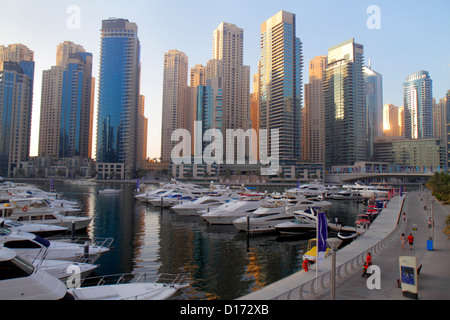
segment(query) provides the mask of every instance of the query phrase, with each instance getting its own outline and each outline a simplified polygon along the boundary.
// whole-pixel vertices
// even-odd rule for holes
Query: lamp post
[[[332,286],[331,291],[331,299],[335,301],[336,271],[336,252],[339,246],[342,242],[340,239],[336,238],[330,238],[326,240],[328,241],[327,242],[330,247],[332,251],[332,259],[331,280]]]

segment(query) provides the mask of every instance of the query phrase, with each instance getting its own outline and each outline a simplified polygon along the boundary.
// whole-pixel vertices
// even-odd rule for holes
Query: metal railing
[[[404,203],[406,197],[403,197],[402,204],[399,213],[396,226],[392,232],[383,239],[371,247],[349,260],[336,267],[336,279],[340,279],[345,275],[351,272],[357,268],[361,268],[364,263],[366,253],[370,251],[372,255],[376,254],[386,247],[394,238],[400,225],[399,222]],[[327,287],[331,282],[331,270],[295,288],[290,290],[285,293],[275,297],[271,300],[301,300],[312,294],[316,294],[321,290]]]

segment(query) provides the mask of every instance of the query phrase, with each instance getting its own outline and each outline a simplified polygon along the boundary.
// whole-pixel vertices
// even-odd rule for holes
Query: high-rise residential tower
[[[244,30],[233,24],[223,22],[213,31],[213,60],[207,64],[207,80],[217,76],[221,77],[222,89],[222,129],[225,139],[227,129],[241,129],[245,131],[251,128],[250,111],[250,67],[243,64]],[[237,145],[242,144],[246,144],[245,140],[240,141],[238,136],[233,142],[226,141],[226,153],[233,162],[237,155]],[[248,148],[245,148],[248,155]]]
[[[140,73],[140,44],[138,36],[138,28],[136,24],[125,19],[110,18],[102,21],[101,40],[101,48],[98,101],[97,142],[97,164],[102,163],[114,163],[118,166],[122,166],[128,175],[136,169],[137,155],[137,139]]]
[[[309,61],[309,83],[305,85],[305,105],[303,109],[302,122],[302,159],[305,161],[311,161],[317,163],[325,163],[325,115],[324,110],[323,85],[323,78],[327,63],[327,55],[322,56],[318,56]]]
[[[383,106],[382,75],[372,69],[369,58],[369,66],[363,66],[363,68],[365,83],[366,107],[367,111],[367,155],[370,160],[374,155],[373,145],[375,138],[383,136]]]
[[[302,43],[296,36],[296,27],[295,14],[281,11],[261,24],[259,78],[260,129],[266,129],[268,136],[268,150],[272,150],[272,142],[269,135],[272,129],[279,129],[279,140],[278,155],[279,161],[292,160],[301,160],[301,112],[303,87],[302,82]]]
[[[20,162],[27,161],[29,157],[31,128],[32,106],[34,71],[34,52],[22,44],[14,44],[7,47],[0,46],[0,151],[0,175],[11,176],[19,168]]]
[[[183,52],[176,50],[171,50],[164,54],[164,71],[163,86],[162,109],[162,125],[161,148],[161,161],[170,163],[172,150],[179,141],[171,141],[171,137],[174,130],[179,129],[185,129],[189,130],[190,124],[187,119],[192,119],[190,115],[188,99],[188,57]]]
[[[328,49],[328,64],[325,72],[324,87],[325,123],[325,150],[326,154],[325,158],[327,167],[334,165],[352,165],[357,161],[364,161],[367,157],[367,124],[363,66],[364,62],[363,50],[363,46],[351,39]]]
[[[92,54],[86,52],[82,46],[67,41],[57,46],[57,65],[43,71],[39,142],[39,156],[71,157],[78,156],[82,158],[91,158],[92,139],[92,118],[93,109],[92,98],[93,81],[92,76]]]
[[[432,81],[427,71],[421,70],[409,75],[403,85],[403,90],[405,125],[405,138],[416,139],[431,138],[433,135],[433,112],[432,108],[433,104],[432,99]]]

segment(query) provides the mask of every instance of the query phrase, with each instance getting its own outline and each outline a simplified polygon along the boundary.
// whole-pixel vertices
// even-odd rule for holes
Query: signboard
[[[413,256],[399,256],[399,266],[401,285],[402,292],[404,296],[408,296],[417,299],[418,294],[417,271],[417,257]]]
[[[412,227],[413,231],[413,232],[417,232],[418,228],[417,229],[417,224],[413,224],[413,229]]]

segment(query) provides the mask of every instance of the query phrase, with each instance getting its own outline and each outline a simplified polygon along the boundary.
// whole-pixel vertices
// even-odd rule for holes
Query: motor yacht
[[[351,191],[362,196],[363,197],[367,199],[371,199],[381,197],[387,197],[388,195],[388,191],[386,190],[380,190],[370,185],[362,185],[358,183],[356,183],[352,185],[344,185],[343,188]]]
[[[241,199],[231,201],[222,205],[207,213],[203,213],[201,216],[207,221],[211,224],[232,224],[233,220],[243,216],[246,216],[256,210],[268,201],[264,199],[264,195],[256,194],[257,195],[246,194],[248,195],[243,195]]]
[[[33,259],[32,262],[34,266],[38,268],[63,281],[67,281],[75,272],[79,275],[80,279],[83,279],[89,276],[93,271],[99,267],[99,265],[91,263],[87,263],[70,261],[57,260],[41,259]]]
[[[71,242],[71,239],[52,240],[48,240],[39,236],[30,233],[20,232],[13,232],[5,228],[0,229],[0,246],[15,250],[21,256],[31,260],[44,258],[52,260],[80,261],[78,259],[85,258],[87,259],[91,256],[95,256],[103,254],[109,251],[109,248],[112,242],[112,238],[102,242],[103,246],[98,244],[94,241],[89,239],[82,243]]]
[[[211,194],[186,202],[172,206],[171,209],[175,212],[180,215],[192,216],[196,216],[200,215],[200,210],[210,211],[217,207],[230,201],[238,198],[230,193],[227,194],[216,194],[218,195]]]
[[[120,189],[104,188],[106,189],[97,190],[98,194],[111,195],[117,194],[121,193],[122,190]]]
[[[4,227],[10,229],[11,231],[24,232],[32,233],[37,235],[44,236],[49,236],[64,233],[70,230],[69,228],[56,225],[43,224],[33,223],[23,223],[16,221],[0,218],[0,228]]]
[[[34,266],[29,260],[18,255],[15,250],[4,248],[0,248],[0,269],[2,270],[0,280],[0,300],[56,300],[63,299],[67,293],[66,285],[61,281],[43,270]]]
[[[326,194],[328,190],[327,189],[323,184],[316,182],[312,182],[308,184],[298,185],[298,187],[296,188],[292,188],[285,191],[289,193],[296,195],[313,196],[317,196]]]
[[[77,231],[84,230],[88,227],[91,222],[92,218],[81,215],[65,215],[58,212],[51,208],[46,200],[42,198],[30,198],[26,199],[11,199],[9,203],[6,203],[0,206],[0,217],[23,223],[36,223],[62,226],[69,228],[73,228]]]
[[[289,199],[280,199],[278,200],[274,200],[264,204],[254,211],[246,216],[240,217],[232,221],[233,225],[240,231],[246,231],[252,233],[259,233],[276,231],[275,226],[282,222],[294,220],[294,214],[286,212],[286,209],[289,204]]]
[[[349,189],[339,190],[338,192],[331,195],[330,196],[331,199],[336,200],[362,200],[365,198],[357,191],[356,191]]]
[[[293,219],[295,220],[283,222],[276,225],[275,224],[275,228],[280,234],[289,235],[298,235],[309,234],[315,232],[317,227],[317,223],[309,223],[302,220],[301,220]]]

